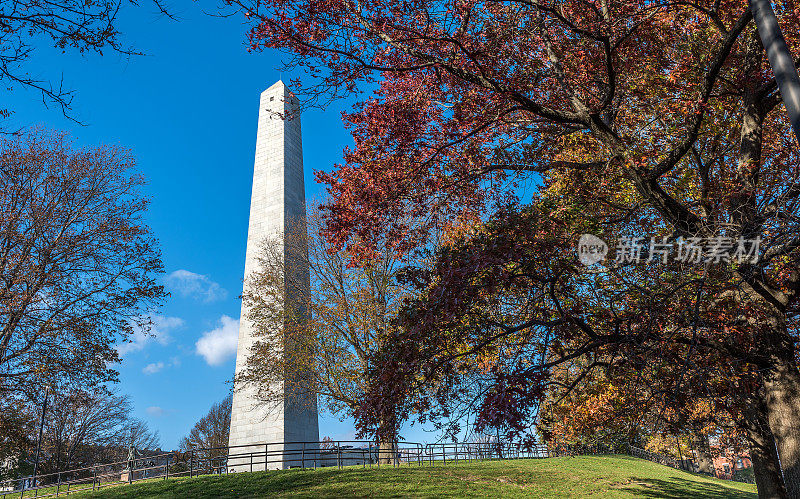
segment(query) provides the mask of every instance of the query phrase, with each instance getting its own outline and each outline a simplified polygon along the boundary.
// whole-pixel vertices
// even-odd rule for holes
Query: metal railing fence
[[[420,466],[451,462],[496,459],[543,458],[553,455],[544,444],[526,448],[521,444],[506,442],[481,442],[426,444],[410,442],[396,442],[392,445],[366,441],[323,441],[319,442],[273,442],[191,450],[183,452],[173,452],[45,474],[17,479],[0,482],[0,498],[55,497],[147,480],[168,479],[172,478],[289,468],[311,468],[360,466],[364,468],[383,465],[396,466]]]
[[[676,468],[681,468],[676,459],[633,447],[621,450],[613,447],[600,445],[588,446],[550,447],[542,444],[527,446],[517,442],[476,442],[424,444],[411,442],[398,442],[382,445],[368,441],[322,441],[318,442],[273,442],[191,450],[183,452],[173,452],[46,474],[18,479],[0,482],[0,498],[53,497],[126,484],[144,480],[167,480],[171,478],[291,468],[322,468],[327,467],[420,466],[497,459],[536,459],[566,456],[588,455],[627,454]]]

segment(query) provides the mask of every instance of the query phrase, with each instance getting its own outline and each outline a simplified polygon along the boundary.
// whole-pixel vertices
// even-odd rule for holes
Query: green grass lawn
[[[626,456],[582,456],[531,460],[488,461],[417,467],[363,469],[359,468],[275,471],[175,479],[119,486],[93,493],[81,494],[80,497],[102,498],[221,497],[350,497],[520,497],[549,498],[555,497],[650,498],[756,498],[755,486],[713,479]]]

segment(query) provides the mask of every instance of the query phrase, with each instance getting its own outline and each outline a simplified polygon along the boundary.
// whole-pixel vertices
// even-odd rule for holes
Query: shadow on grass
[[[703,483],[676,477],[669,480],[655,479],[637,479],[637,483],[643,488],[622,488],[620,489],[630,491],[638,497],[651,498],[670,498],[715,499],[723,498],[740,499],[754,499],[758,497],[756,493],[752,493],[730,489],[714,483]]]
[[[96,499],[184,497],[193,498],[242,497],[382,497],[424,497],[447,498],[476,497],[556,497],[556,489],[572,497],[597,493],[596,487],[583,488],[597,477],[609,482],[616,473],[595,465],[602,460],[584,458],[578,467],[568,468],[572,461],[556,460],[546,464],[539,461],[485,462],[466,465],[395,469],[292,470],[233,474],[220,476],[208,475],[197,478],[154,482],[139,485],[119,487],[89,497]],[[674,471],[668,468],[651,470],[650,463],[628,463],[623,458],[605,463],[622,472],[628,480],[609,485],[607,492],[615,490],[631,497],[658,498],[713,498],[756,499],[756,494],[736,490],[695,475],[669,476]],[[574,486],[559,488],[556,482],[563,473],[574,474],[577,481]],[[552,470],[566,467],[560,475]]]
[[[325,473],[310,471],[290,470],[292,471],[277,471],[218,476],[204,476],[199,478],[150,483],[145,487],[118,487],[112,493],[114,498],[131,498],[142,499],[170,497],[210,498],[229,497],[261,497],[287,495],[306,497],[323,497],[362,496],[376,492],[382,497],[404,497],[414,492],[411,484],[413,475],[402,476],[373,473],[368,470],[341,470],[335,473]],[[394,491],[385,489],[387,485],[394,485],[399,488]],[[112,497],[101,493],[94,497]],[[198,487],[198,480],[202,480],[202,488]]]

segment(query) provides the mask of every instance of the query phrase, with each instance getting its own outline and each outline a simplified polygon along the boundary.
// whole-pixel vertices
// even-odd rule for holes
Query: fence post
[[[336,445],[337,447],[337,461],[338,469],[340,469],[342,468],[341,457],[341,446],[340,442],[337,441]]]
[[[194,457],[194,449],[191,450],[190,459],[190,478],[193,478]]]
[[[301,468],[304,469],[305,469],[305,451],[306,443],[304,442],[302,443],[301,458]]]
[[[165,481],[168,480],[169,474],[169,454],[166,459],[165,474]]]
[[[96,464],[94,468],[93,481],[93,492],[96,488],[97,482],[97,467]],[[130,474],[129,476],[129,481],[130,479]]]
[[[265,471],[268,471],[269,457],[269,445],[267,442],[265,445]]]

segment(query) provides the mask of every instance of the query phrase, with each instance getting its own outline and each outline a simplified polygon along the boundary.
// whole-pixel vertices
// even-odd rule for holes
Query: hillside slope
[[[489,461],[418,467],[367,469],[357,468],[310,470],[296,470],[250,473],[159,481],[116,487],[81,496],[94,498],[231,497],[455,497],[523,497],[546,498],[558,497],[649,498],[756,498],[755,486],[707,478],[627,456],[582,456],[533,460]]]

